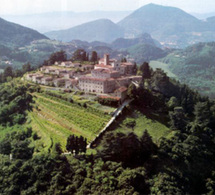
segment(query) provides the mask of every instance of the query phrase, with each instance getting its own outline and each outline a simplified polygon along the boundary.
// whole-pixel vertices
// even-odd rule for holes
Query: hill
[[[91,21],[100,19],[105,18],[109,19],[114,22],[118,22],[119,21],[131,13],[131,11],[100,11],[82,12],[62,11],[60,12],[52,12],[36,14],[22,15],[3,15],[2,17],[7,20],[16,23],[36,30],[42,33],[48,32],[56,30],[61,30],[71,28],[75,26],[83,24]]]
[[[79,39],[83,41],[87,41],[89,42],[96,41],[107,42],[111,42],[116,39],[120,37],[123,37],[123,31],[119,26],[115,24],[111,21],[107,19],[102,19],[98,20],[86,23],[66,30],[56,31],[45,33],[45,35],[52,39],[68,42],[75,39]]]
[[[215,80],[214,76],[215,70],[215,42],[212,42],[208,43],[200,43],[190,46],[183,50],[177,50],[171,53],[161,60],[163,62],[169,65],[169,69],[175,74],[178,76],[179,80],[197,90],[202,94],[204,95],[208,95],[212,98],[214,98],[215,96]]]
[[[137,63],[141,63],[145,61],[148,61],[158,59],[163,57],[167,55],[167,53],[163,50],[155,46],[147,44],[137,44],[125,50],[129,53],[130,57],[134,58]]]
[[[164,45],[174,47],[183,47],[195,43],[202,41],[211,41],[215,38],[212,32],[207,32],[211,30],[210,29],[208,23],[202,21],[187,13],[180,9],[173,7],[169,7],[152,4],[148,4],[135,11],[131,14],[122,20],[118,24],[119,26],[125,29],[125,33],[130,36],[136,36],[142,33],[148,33],[152,35],[152,37],[163,43]]]
[[[22,46],[26,45],[35,40],[44,39],[48,39],[47,37],[41,34],[36,31],[14,23],[9,22],[1,18],[0,19],[0,27],[1,25],[0,31],[0,35],[1,39],[0,40],[0,44],[7,46]]]
[[[160,46],[160,45],[157,41],[152,39],[152,38],[149,34],[145,33],[140,35],[136,38],[130,39],[123,38],[119,38],[112,42],[111,46],[115,49],[123,49],[133,46],[137,44],[144,44],[155,45],[153,46],[157,45]]]

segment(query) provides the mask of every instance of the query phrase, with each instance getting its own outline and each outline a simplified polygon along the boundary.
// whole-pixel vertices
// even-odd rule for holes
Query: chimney
[[[104,65],[109,65],[109,54],[104,54]]]

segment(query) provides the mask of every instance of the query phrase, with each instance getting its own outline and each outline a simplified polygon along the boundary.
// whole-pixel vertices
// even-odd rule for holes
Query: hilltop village
[[[88,93],[95,93],[95,94],[112,96],[120,99],[123,101],[126,96],[128,87],[132,82],[138,84],[141,80],[142,76],[136,76],[136,66],[134,62],[121,62],[115,59],[110,59],[109,54],[105,54],[103,58],[98,61],[98,64],[92,65],[88,64],[82,65],[79,63],[74,63],[70,61],[60,63],[56,62],[53,66],[44,66],[40,68],[40,71],[32,74],[27,74],[26,79],[29,81],[43,85],[71,89],[79,90]]]

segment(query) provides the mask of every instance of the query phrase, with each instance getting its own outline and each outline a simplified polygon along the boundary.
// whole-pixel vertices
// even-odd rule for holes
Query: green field
[[[114,129],[115,132],[119,132],[126,133],[133,131],[138,137],[142,136],[144,131],[147,130],[150,135],[155,143],[159,143],[158,142],[161,137],[169,137],[172,135],[172,131],[167,127],[167,123],[166,116],[160,117],[161,115],[153,113],[150,112],[152,111],[146,110],[143,112],[139,112],[141,111],[134,110],[134,111],[121,118],[117,123],[117,124]],[[127,118],[132,119],[133,119],[136,121],[136,125],[133,130],[125,125],[124,122]]]
[[[50,96],[43,93],[34,93],[35,101],[33,112],[29,113],[31,123],[34,132],[35,130],[41,138],[38,142],[36,147],[40,150],[47,150],[53,146],[56,142],[60,142],[62,146],[63,150],[65,150],[66,142],[68,136],[72,134],[79,136],[81,135],[86,138],[89,143],[107,123],[111,116],[101,111],[96,110],[91,108],[85,108],[76,104],[65,101],[61,99]]]
[[[166,72],[168,76],[173,78],[177,78],[177,76],[169,70],[168,66],[170,65],[157,61],[150,61],[149,66],[150,64],[150,67],[154,68],[152,69],[160,68],[164,70],[164,72]]]

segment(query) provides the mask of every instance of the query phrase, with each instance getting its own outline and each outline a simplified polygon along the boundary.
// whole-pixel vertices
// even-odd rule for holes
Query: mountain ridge
[[[41,34],[35,30],[25,27],[21,25],[10,22],[7,21],[1,18],[0,19],[0,27],[1,25],[0,31],[0,35],[1,39],[0,40],[0,44],[7,46],[23,46],[28,44],[32,41],[42,39],[48,39],[46,36]]]

